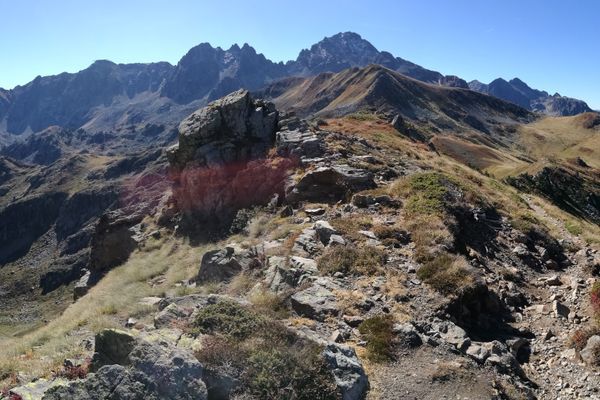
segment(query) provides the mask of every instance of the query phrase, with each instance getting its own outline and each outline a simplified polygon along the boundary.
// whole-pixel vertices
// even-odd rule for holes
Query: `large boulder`
[[[293,203],[301,201],[330,202],[337,201],[352,193],[377,187],[373,179],[373,174],[368,171],[351,167],[346,165],[336,165],[329,167],[320,167],[307,173],[301,177],[298,183],[292,187],[288,188],[286,197],[288,202]]]
[[[172,165],[183,167],[192,162],[209,165],[238,161],[245,157],[252,158],[253,152],[263,150],[275,140],[278,118],[278,113],[273,104],[252,98],[247,90],[239,90],[222,98],[195,112],[180,123],[179,130],[179,144],[168,151],[169,160]],[[247,147],[233,145],[240,142],[255,145]]]
[[[274,143],[277,128],[278,112],[271,103],[253,99],[246,90],[239,90],[193,113],[179,125],[179,143],[167,151],[173,182],[173,202],[184,217],[180,228],[191,233],[196,230],[207,231],[210,224],[222,226],[230,223],[237,210],[257,205],[267,204],[274,194],[283,195],[288,171],[295,162],[288,158],[267,157],[267,153]]]
[[[91,243],[90,262],[90,270],[92,274],[101,273],[106,271],[125,262],[133,251],[138,248],[140,239],[137,231],[132,227],[141,221],[142,216],[128,217],[123,217],[114,215],[107,213],[102,216],[96,226],[94,235]]]
[[[216,282],[220,282],[231,278],[244,270],[255,268],[261,265],[257,255],[250,251],[238,249],[230,246],[220,249],[206,252],[202,258],[200,269],[196,279],[197,283]]]

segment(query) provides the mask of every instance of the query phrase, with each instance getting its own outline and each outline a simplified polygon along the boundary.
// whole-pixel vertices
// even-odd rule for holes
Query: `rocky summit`
[[[101,60],[79,73],[42,77],[9,91],[0,90],[0,128],[4,142],[0,152],[0,400],[81,400],[404,399],[491,399],[495,400],[600,399],[600,117],[582,102],[532,89],[520,80],[497,80],[487,85],[432,71],[381,51],[355,33],[345,31],[301,51],[296,61],[275,64],[246,44],[224,50],[205,43],[191,49],[178,64],[117,64]]]

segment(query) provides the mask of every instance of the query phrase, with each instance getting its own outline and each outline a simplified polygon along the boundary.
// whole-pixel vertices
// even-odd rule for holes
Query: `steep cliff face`
[[[53,225],[59,213],[61,206],[67,197],[66,193],[57,192],[38,196],[24,201],[11,204],[0,211],[0,242],[3,244],[0,247],[0,265],[10,262],[24,255],[29,249],[32,244]]]

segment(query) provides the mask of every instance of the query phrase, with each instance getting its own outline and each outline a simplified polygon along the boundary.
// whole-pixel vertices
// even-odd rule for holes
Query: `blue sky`
[[[301,49],[340,31],[356,31],[380,49],[443,73],[486,82],[500,76],[509,79],[518,76],[533,87],[586,100],[594,109],[600,109],[600,22],[600,1],[592,0],[565,1],[553,0],[495,0],[413,1],[395,0],[346,1],[331,0],[277,1],[107,0],[98,1],[56,0],[0,0],[0,87],[9,88],[26,83],[36,76],[81,70],[97,59],[109,59],[116,62],[176,61],[193,46],[203,41],[226,48],[233,43],[248,43],[271,59],[278,61],[295,58]]]

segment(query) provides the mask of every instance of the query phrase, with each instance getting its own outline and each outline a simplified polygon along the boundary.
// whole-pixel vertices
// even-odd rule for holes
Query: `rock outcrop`
[[[224,224],[230,223],[233,215],[238,209],[258,204],[266,204],[276,192],[282,194],[288,168],[292,165],[291,160],[280,158],[267,158],[267,152],[274,142],[278,119],[278,113],[272,104],[253,99],[247,91],[240,90],[225,97],[196,112],[180,124],[179,144],[171,148],[168,153],[174,181],[173,194],[177,208],[186,216],[195,216],[191,220],[187,220],[186,228],[193,229],[197,221],[209,221]]]
[[[96,352],[94,358],[94,372],[88,375],[85,379],[73,381],[67,385],[54,387],[48,390],[42,399],[47,400],[69,399],[78,400],[101,400],[109,398],[117,400],[146,399],[203,400],[207,398],[207,389],[202,379],[203,373],[202,366],[189,351],[182,350],[165,340],[157,342],[135,337],[125,332],[106,330],[96,336]]]

